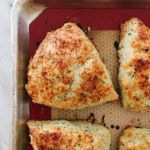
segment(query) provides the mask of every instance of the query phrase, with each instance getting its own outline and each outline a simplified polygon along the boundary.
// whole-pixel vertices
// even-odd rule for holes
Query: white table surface
[[[10,116],[11,102],[10,93],[11,73],[11,48],[10,43],[11,25],[11,11],[13,4],[15,0],[0,0],[0,121],[1,119],[0,128],[0,150],[9,150],[9,141],[10,123]]]

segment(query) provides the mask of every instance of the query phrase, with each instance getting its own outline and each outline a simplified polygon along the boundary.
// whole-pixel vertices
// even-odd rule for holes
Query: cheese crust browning
[[[109,101],[113,101],[118,99],[118,96],[114,89],[108,72],[105,66],[101,61],[98,53],[94,45],[90,41],[84,33],[76,24],[72,23],[67,23],[62,27],[53,32],[48,33],[43,42],[41,43],[34,56],[30,61],[28,69],[28,83],[26,86],[27,91],[32,98],[33,102],[41,104],[52,107],[55,107],[63,109],[78,109],[105,103]]]
[[[109,150],[111,141],[111,136],[109,130],[104,127],[98,124],[92,124],[88,122],[83,122],[79,121],[75,122],[71,122],[62,120],[60,121],[29,121],[27,124],[29,128],[30,136],[32,145],[34,150]]]
[[[120,139],[119,144],[119,150],[150,150],[150,129],[140,128],[130,128],[126,130],[125,130],[123,134]]]
[[[143,22],[137,18],[131,18],[130,20],[125,22],[121,27],[121,34],[119,48],[120,67],[119,70],[119,81],[121,89],[124,108],[128,108],[135,111],[150,111],[150,30],[149,28],[145,26]]]

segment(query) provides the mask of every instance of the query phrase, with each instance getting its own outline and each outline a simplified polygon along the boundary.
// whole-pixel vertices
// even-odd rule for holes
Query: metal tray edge
[[[19,131],[17,129],[18,121],[19,121],[19,125],[20,124],[24,123],[24,120],[22,121],[18,120],[20,111],[19,113],[18,109],[19,111],[18,96],[19,92],[18,91],[19,86],[18,83],[18,76],[19,64],[18,66],[19,60],[19,54],[20,56],[19,48],[20,50],[19,44],[19,40],[18,42],[19,36],[20,17],[22,10],[22,8],[29,7],[28,5],[23,5],[26,3],[28,3],[35,6],[34,8],[30,8],[31,11],[32,9],[34,10],[29,12],[31,13],[23,14],[23,18],[26,19],[26,30],[27,30],[29,25],[45,8],[45,6],[41,5],[39,5],[32,0],[15,0],[12,10],[11,17],[11,73],[12,77],[11,82],[11,101],[10,120],[10,124],[9,143],[9,149],[12,150],[16,150],[18,149],[17,140],[19,135],[18,134]],[[29,33],[26,33],[26,37],[28,34]],[[27,49],[22,48],[25,50]],[[35,13],[34,11],[35,8]],[[36,4],[38,5],[35,5]]]
[[[10,135],[9,139],[10,137],[10,150],[15,150],[16,140],[15,142],[16,134],[16,129],[17,113],[16,109],[17,107],[17,102],[16,95],[17,97],[16,91],[17,93],[16,87],[17,83],[16,85],[17,78],[16,80],[16,74],[17,58],[17,44],[16,42],[15,44],[15,39],[17,43],[17,40],[18,36],[16,31],[17,31],[17,26],[18,26],[17,22],[18,16],[17,10],[19,9],[19,0],[16,0],[14,3],[12,10],[11,19],[11,71],[12,75],[11,88],[12,92],[11,90],[11,119],[10,123],[11,123]]]

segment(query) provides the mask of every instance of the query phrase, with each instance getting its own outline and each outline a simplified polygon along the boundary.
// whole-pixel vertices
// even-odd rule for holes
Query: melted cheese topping
[[[125,131],[121,137],[119,143],[119,150],[150,150],[150,129],[146,129],[134,128],[130,128],[126,130]]]
[[[53,32],[47,34],[46,38],[44,40],[40,45],[33,58],[30,62],[28,69],[28,84],[25,86],[29,94],[33,99],[33,102],[46,105],[51,107],[55,107],[65,109],[77,109],[104,103],[110,101],[117,100],[118,96],[114,90],[109,74],[105,66],[101,61],[98,53],[95,47],[89,40],[84,33],[76,24],[72,23],[67,23],[61,28]]]
[[[68,121],[30,121],[26,124],[28,124],[30,131],[31,143],[34,149],[35,150],[109,150],[111,140],[111,136],[108,130],[104,127],[98,124],[92,124],[88,122],[72,122],[72,123]]]
[[[119,46],[119,56],[120,60],[119,77],[119,82],[122,89],[122,94],[123,104],[125,108],[129,108],[135,111],[150,111],[150,77],[150,32],[149,28],[144,25],[143,22],[136,18],[132,18],[121,26],[121,40]]]

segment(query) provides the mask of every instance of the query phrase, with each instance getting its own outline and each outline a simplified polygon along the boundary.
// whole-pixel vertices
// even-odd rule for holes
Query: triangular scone
[[[131,20],[125,22],[121,27],[121,35],[119,49],[120,66],[119,73],[119,80],[120,86],[122,90],[122,94],[123,104],[125,108],[129,108],[135,111],[150,111],[150,29],[144,25],[144,23],[140,20],[136,18],[129,19]]]
[[[30,136],[32,145],[34,150],[108,150],[110,149],[111,139],[111,135],[108,129],[96,123],[92,124],[89,122],[85,122],[81,121],[71,122],[63,120],[58,120],[60,121],[29,121],[27,124],[29,128]]]
[[[30,62],[28,69],[28,83],[26,86],[27,91],[32,98],[33,102],[45,105],[47,106],[60,108],[65,109],[78,109],[96,105],[105,103],[109,101],[117,100],[118,96],[113,87],[113,85],[108,72],[105,66],[100,59],[97,51],[94,45],[90,41],[85,34],[76,24],[72,23],[67,23],[62,27],[53,32],[49,32],[37,50],[33,58]]]
[[[125,130],[121,136],[119,142],[119,150],[150,150],[150,129],[142,128],[136,128],[132,127],[130,128]]]

